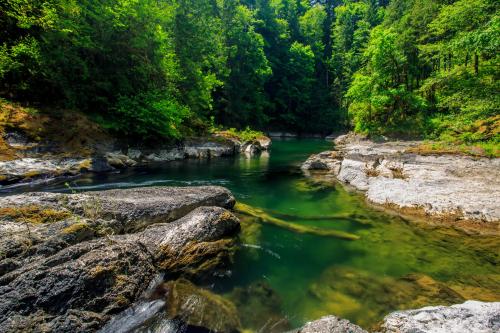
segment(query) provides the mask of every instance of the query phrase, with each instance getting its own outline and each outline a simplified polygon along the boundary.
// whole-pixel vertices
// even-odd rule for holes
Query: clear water
[[[499,242],[497,238],[465,233],[451,228],[431,226],[422,222],[410,221],[370,208],[359,193],[349,192],[338,184],[317,183],[305,180],[298,167],[311,154],[332,148],[329,142],[321,140],[294,140],[274,141],[271,153],[252,158],[241,157],[217,159],[210,161],[181,161],[109,175],[80,179],[70,183],[74,190],[94,190],[149,185],[182,186],[214,184],[228,187],[240,202],[261,208],[275,216],[294,215],[293,223],[345,231],[360,236],[359,240],[352,241],[308,234],[300,234],[252,219],[243,217],[243,231],[231,276],[215,281],[211,288],[231,299],[237,305],[243,326],[250,331],[283,331],[328,314],[332,314],[347,318],[366,328],[373,328],[390,311],[427,305],[457,303],[464,299],[500,300]],[[351,219],[317,218],[318,216],[354,214],[359,218]],[[51,190],[65,190],[63,185],[52,185]]]

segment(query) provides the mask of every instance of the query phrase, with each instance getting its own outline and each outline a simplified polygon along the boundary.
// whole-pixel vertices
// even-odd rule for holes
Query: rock
[[[228,144],[229,141],[222,143],[216,142],[194,143],[190,143],[186,144],[185,148],[186,155],[190,158],[204,159],[225,156],[230,156],[235,154],[235,149],[233,144]]]
[[[366,139],[366,136],[361,135],[353,132],[349,132],[349,133],[332,138],[335,145],[338,146],[343,146],[349,143],[358,142]]]
[[[101,173],[108,172],[114,170],[114,166],[113,168],[109,163],[107,157],[97,156],[91,159],[90,166],[87,170],[93,172],[97,173]]]
[[[51,255],[72,244],[109,234],[120,234],[141,230],[151,224],[161,222],[166,223],[179,219],[197,207],[206,206],[216,206],[231,208],[234,204],[234,198],[226,188],[209,186],[184,188],[170,187],[155,187],[102,191],[79,194],[63,194],[39,192],[16,195],[0,198],[0,251],[4,254],[0,260],[0,276],[37,259]],[[22,212],[27,211],[40,218],[48,214],[62,214],[63,218],[45,223],[28,223],[22,219],[16,220],[9,215],[9,211]],[[29,215],[23,212],[23,218]]]
[[[411,147],[419,146],[420,142],[413,141],[395,142],[373,142],[354,135],[338,137],[338,150],[313,155],[301,166],[306,175],[310,177],[312,171],[320,170],[361,191],[365,191],[369,201],[401,210],[407,213],[433,216],[439,219],[454,221],[463,220],[494,222],[500,221],[500,205],[498,201],[500,194],[500,159],[474,158],[456,155],[426,156],[408,152]]]
[[[129,156],[125,155],[120,152],[110,152],[105,155],[107,162],[111,167],[119,169],[123,169],[129,167],[136,166],[137,162],[129,157]]]
[[[310,322],[306,324],[300,329],[295,332],[299,333],[369,333],[360,327],[348,321],[349,320],[339,318],[335,316],[325,316],[318,320]]]
[[[475,301],[468,301],[463,303],[450,306],[432,306],[419,309],[394,312],[385,317],[383,325],[383,332],[390,333],[432,333],[437,332],[458,333],[469,332],[494,333],[500,331],[500,302],[487,303]]]
[[[303,171],[318,170],[323,170],[336,175],[340,172],[341,159],[341,155],[336,152],[332,151],[326,151],[328,152],[323,152],[319,154],[313,155],[306,160],[302,165],[301,168]]]
[[[0,332],[13,332],[26,328],[26,322],[35,327],[42,327],[46,330],[59,332],[92,331],[101,326],[114,314],[127,308],[146,289],[149,282],[161,271],[172,277],[181,276],[185,270],[193,275],[193,265],[196,265],[196,274],[210,274],[215,265],[199,265],[215,258],[217,262],[222,262],[224,254],[214,250],[204,251],[207,247],[234,235],[239,228],[238,220],[230,213],[221,207],[199,207],[175,222],[154,224],[139,233],[106,237],[84,242],[70,246],[48,257],[29,264],[5,275],[0,280],[0,293],[2,300],[0,307]]]
[[[257,154],[261,152],[262,149],[261,148],[258,142],[246,142],[241,145],[240,151],[245,154],[248,155],[252,156]]]
[[[166,313],[168,318],[180,320],[189,326],[200,327],[204,328],[211,332],[226,332],[228,333],[241,331],[241,326],[235,305],[228,300],[207,290],[199,288],[183,278],[179,280],[167,282],[163,287],[166,291]]]
[[[279,296],[266,281],[257,281],[244,288],[240,287],[235,288],[231,293],[229,297],[236,306],[240,315],[242,324],[245,330],[258,331],[272,333],[279,333],[288,331],[290,328],[290,324],[288,320],[282,313],[281,300]]]
[[[310,305],[311,311],[310,316],[326,315],[333,313],[342,317],[355,318],[357,324],[370,327],[388,313],[396,309],[410,309],[429,305],[452,304],[465,301],[463,297],[446,283],[435,280],[428,276],[421,274],[411,274],[398,278],[375,274],[367,271],[346,267],[333,266],[324,271],[316,282],[310,285],[308,291],[313,298],[315,303]],[[304,305],[307,310],[308,300],[304,300]],[[321,309],[319,313],[313,309]],[[371,311],[366,311],[367,307]]]
[[[153,152],[144,157],[144,160],[150,162],[166,162],[185,159],[187,156],[187,154],[184,148],[174,148],[172,149],[161,149]]]
[[[294,133],[284,132],[269,132],[267,133],[269,137],[273,137],[288,138],[294,138],[298,137],[298,135]]]
[[[272,142],[270,138],[265,136],[255,139],[258,141],[258,142],[260,146],[263,150],[269,150],[271,146]]]

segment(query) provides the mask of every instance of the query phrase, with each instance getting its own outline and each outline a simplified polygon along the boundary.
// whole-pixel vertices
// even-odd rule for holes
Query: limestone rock
[[[427,214],[439,218],[456,220],[465,219],[492,222],[498,222],[500,218],[500,159],[475,158],[457,155],[425,156],[409,152],[412,147],[418,146],[421,142],[415,141],[392,141],[374,142],[355,135],[340,136],[336,142],[338,150],[313,155],[301,166],[307,176],[314,170],[321,170],[356,189],[366,192],[368,200],[377,204],[386,205],[406,211]]]
[[[385,318],[382,326],[385,333],[461,333],[466,332],[489,333],[500,332],[500,302],[487,303],[475,301],[468,301],[463,303],[450,306],[432,306],[414,310],[399,311],[392,313]]]
[[[318,320],[310,322],[305,325],[296,332],[299,333],[368,333],[360,327],[348,321],[349,320],[339,318],[335,316],[326,316]]]

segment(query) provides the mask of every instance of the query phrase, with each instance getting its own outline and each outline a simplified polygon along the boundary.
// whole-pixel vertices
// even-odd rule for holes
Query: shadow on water
[[[210,161],[182,161],[131,170],[122,173],[96,176],[71,181],[72,190],[82,191],[141,186],[174,186],[219,185],[228,187],[240,202],[261,209],[272,217],[306,227],[336,230],[357,235],[359,240],[347,240],[304,233],[297,233],[275,225],[263,223],[256,218],[242,216],[242,230],[239,249],[230,275],[213,281],[209,287],[233,302],[237,307],[243,327],[252,331],[277,332],[292,328],[323,315],[332,314],[347,318],[367,328],[372,328],[390,311],[436,304],[452,304],[468,299],[500,301],[499,242],[498,238],[466,234],[448,227],[434,227],[404,220],[369,208],[359,194],[346,191],[341,185],[306,179],[300,174],[299,165],[311,154],[332,148],[328,142],[320,140],[275,140],[271,153],[254,158],[239,157],[218,159]],[[52,191],[68,191],[62,183],[43,188]]]

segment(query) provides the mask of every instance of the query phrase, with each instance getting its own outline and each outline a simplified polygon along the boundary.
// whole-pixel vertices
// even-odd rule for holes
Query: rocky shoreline
[[[176,145],[170,145],[150,147],[143,146],[120,148],[118,143],[109,143],[96,149],[88,156],[80,156],[54,153],[49,143],[43,144],[29,142],[26,138],[11,135],[7,141],[11,149],[16,148],[20,153],[18,158],[0,162],[0,186],[5,186],[31,185],[39,183],[46,183],[63,178],[76,177],[84,173],[98,173],[111,172],[137,166],[187,159],[208,159],[243,154],[250,156],[269,150],[271,145],[271,139],[263,137],[250,141],[241,141],[236,138],[229,138],[219,135],[203,138],[188,139]]]
[[[311,156],[301,167],[307,176],[317,175],[337,180],[365,193],[367,200],[372,203],[394,209],[403,213],[434,218],[438,220],[472,224],[477,223],[497,231],[500,218],[500,159],[477,158],[455,155],[421,155],[411,151],[422,142],[414,141],[392,141],[376,142],[354,135],[343,135],[335,139],[335,149]]]

